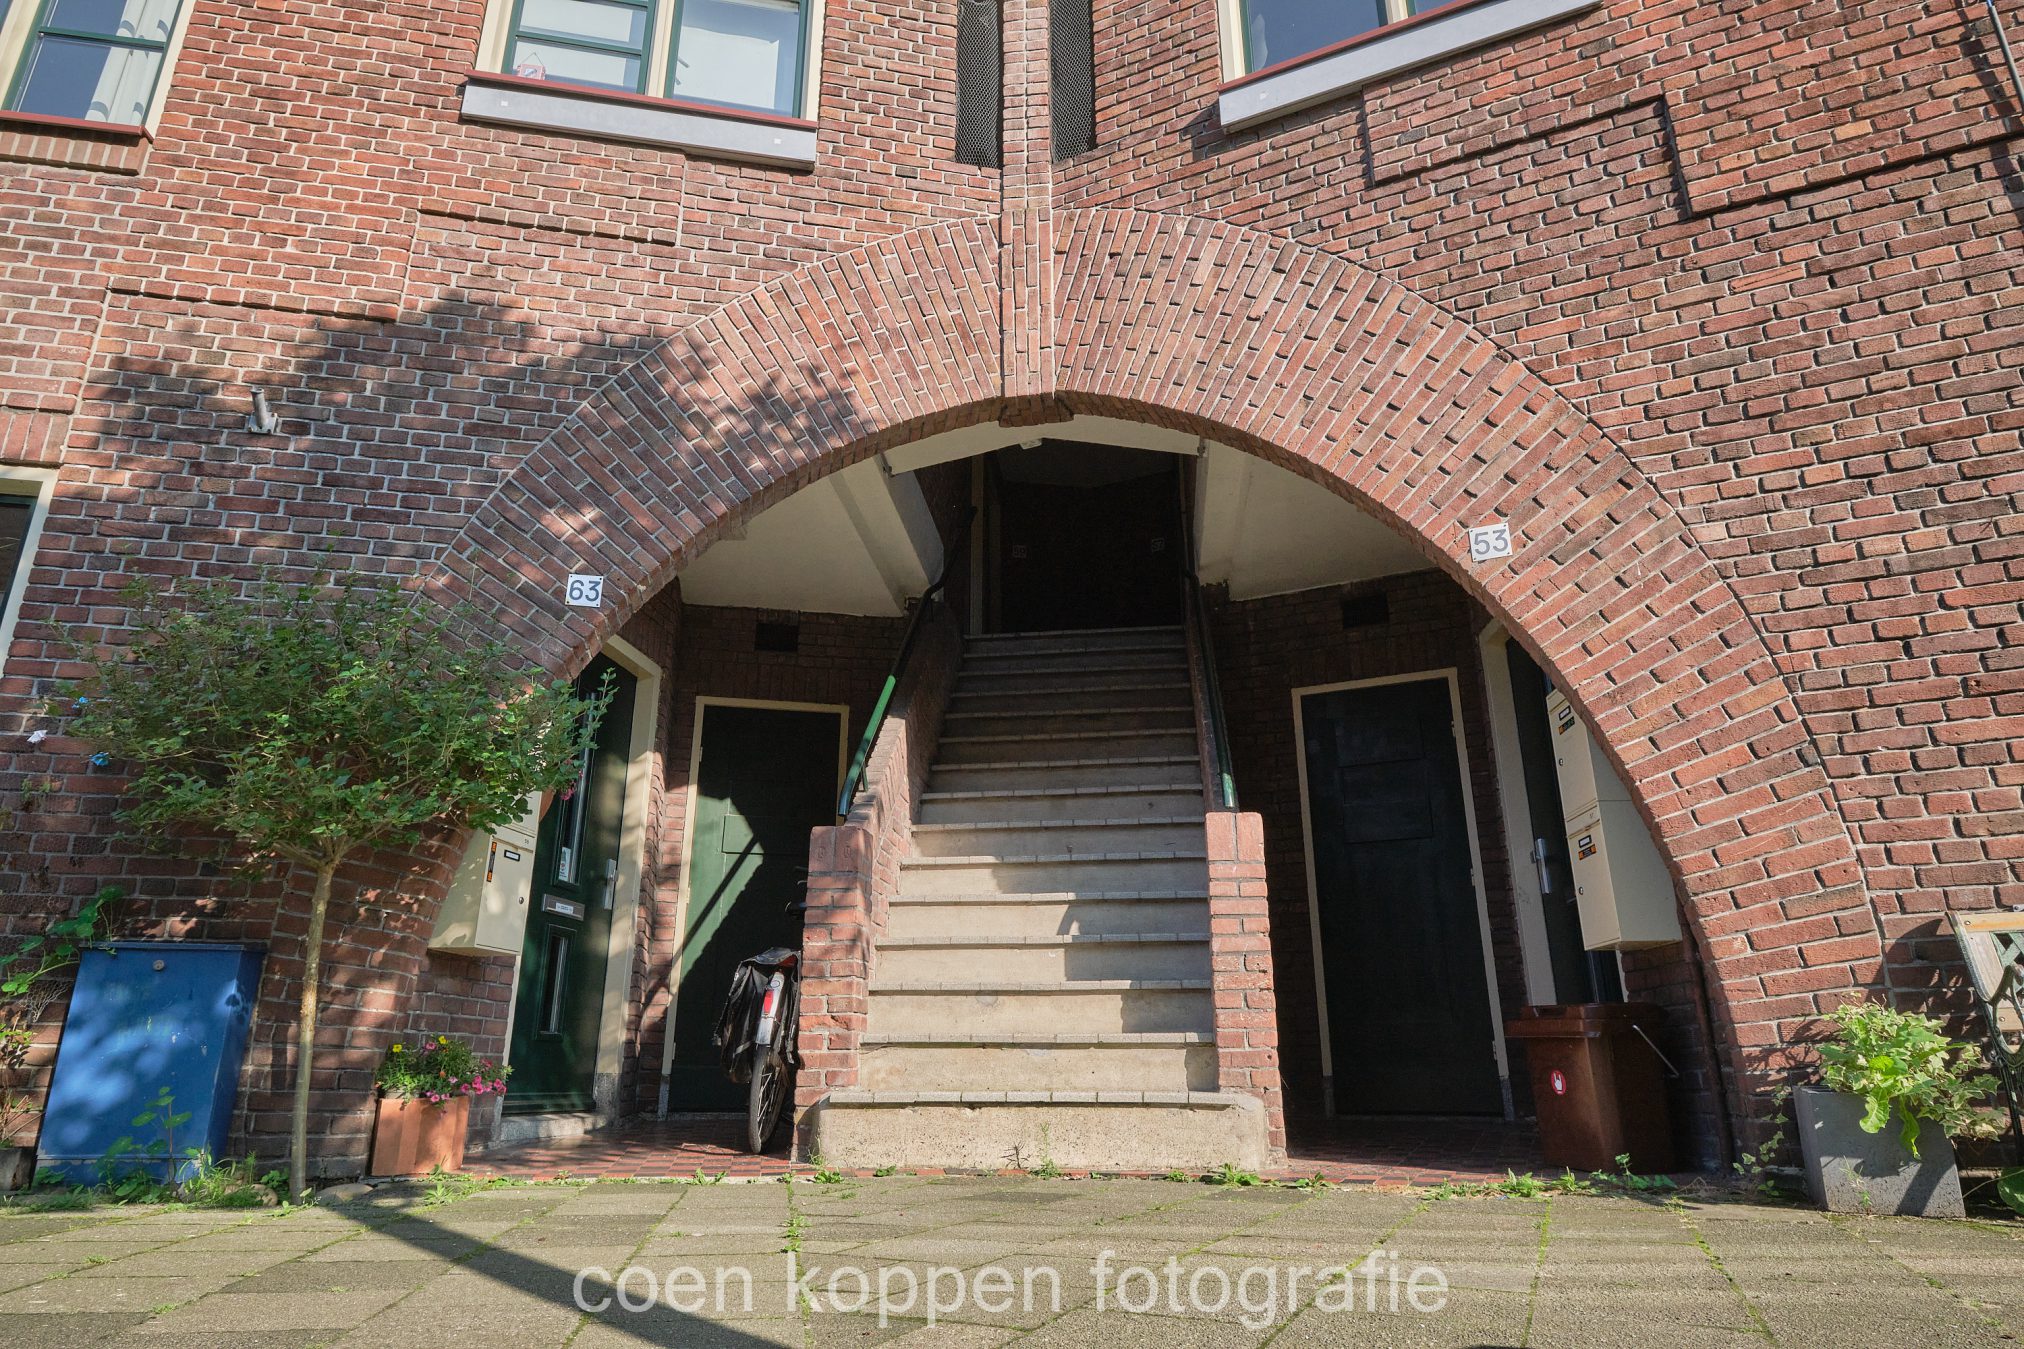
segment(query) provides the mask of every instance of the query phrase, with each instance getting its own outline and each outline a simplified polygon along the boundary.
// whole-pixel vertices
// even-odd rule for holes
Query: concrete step
[[[1036,854],[1165,856],[1198,853],[1205,847],[1203,815],[1198,812],[1181,815],[1082,820],[1027,820],[920,823],[912,831],[918,857],[968,856],[1010,857]]]
[[[1263,1111],[1256,1098],[1236,1093],[1038,1092],[902,1092],[856,1089],[834,1092],[814,1115],[812,1143],[832,1165],[871,1167],[902,1163],[960,1169],[1033,1168],[1048,1164],[1071,1170],[1205,1171],[1225,1163],[1256,1172],[1269,1166]]]
[[[1094,789],[1137,784],[1202,787],[1201,764],[1194,745],[1185,753],[1161,755],[1105,756],[1053,759],[1022,759],[1010,754],[958,764],[945,759],[934,765],[928,785],[931,792],[946,793],[1032,789]]]
[[[1032,734],[971,734],[946,724],[939,744],[936,767],[1008,760],[1030,761],[1163,757],[1197,753],[1198,744],[1192,723],[1184,728],[1110,731],[1094,730]]]
[[[962,676],[1028,675],[1062,670],[1115,672],[1156,669],[1165,674],[1187,669],[1184,654],[1176,647],[1165,645],[1110,646],[1098,651],[1061,649],[965,651],[961,668]]]
[[[898,981],[881,971],[869,990],[867,1032],[900,1036],[927,1029],[971,1034],[994,1040],[1010,1035],[1140,1031],[1212,1031],[1211,981],[1206,978],[1011,981],[997,978],[931,981]]]
[[[895,939],[959,935],[972,939],[1121,935],[1200,931],[1208,927],[1207,901],[1205,895],[1170,892],[1097,892],[1084,897],[1060,893],[900,896],[889,902],[885,944]]]
[[[1111,708],[1038,708],[1014,711],[990,709],[951,710],[944,715],[943,738],[991,736],[1045,736],[1154,731],[1193,732],[1195,724],[1192,706],[1175,703],[1164,707],[1139,705]]]
[[[879,977],[901,982],[957,981],[985,976],[1018,983],[1132,979],[1208,979],[1211,974],[1209,935],[1205,929],[1187,932],[1117,934],[1026,934],[991,936],[961,933],[936,933],[883,937],[878,944]]]
[[[927,791],[920,796],[916,814],[923,824],[1025,820],[1059,822],[1126,818],[1177,817],[1192,813],[1200,817],[1206,809],[1200,785],[1191,782],[1177,785],[1148,782],[1062,789],[1041,786],[995,791]]]
[[[1186,660],[1178,658],[1170,662],[1147,662],[1119,668],[1075,662],[1010,669],[963,668],[954,687],[959,693],[980,695],[992,692],[1043,692],[1053,689],[1132,688],[1178,684],[1187,687],[1188,667]]]
[[[1014,652],[1072,652],[1077,653],[1146,648],[1181,651],[1185,649],[1185,629],[1173,626],[1061,630],[972,635],[964,639],[964,656],[1002,654]]]
[[[1068,711],[1085,713],[1109,709],[1152,708],[1193,712],[1192,692],[1184,681],[1121,681],[1111,684],[1073,684],[1026,690],[997,688],[967,689],[959,682],[949,701],[948,714],[960,716],[983,712],[1001,714]]]
[[[912,896],[1048,891],[1192,891],[1206,894],[1207,876],[1206,847],[1197,847],[1192,853],[1145,856],[1135,853],[1118,855],[1050,853],[1019,856],[976,855],[909,858],[902,860],[898,894]]]
[[[860,1045],[858,1087],[877,1091],[1053,1091],[1057,1090],[1167,1092],[1214,1089],[1218,1077],[1213,1035],[1189,1032],[1140,1036],[1022,1036],[1003,1040],[919,1041],[905,1037],[866,1038]]]

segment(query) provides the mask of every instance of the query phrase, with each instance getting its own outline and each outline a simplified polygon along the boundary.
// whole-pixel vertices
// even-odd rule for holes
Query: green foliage
[[[879,1178],[889,1177],[897,1173],[899,1167],[889,1164],[874,1169],[873,1176]]]
[[[1743,1151],[1732,1166],[1737,1176],[1759,1194],[1768,1197],[1778,1194],[1778,1187],[1770,1177],[1770,1168],[1787,1141],[1785,1131],[1789,1121],[1787,1112],[1791,1093],[1789,1087],[1781,1087],[1771,1099],[1778,1109],[1772,1118],[1773,1132],[1754,1149]]]
[[[192,1112],[176,1112],[171,1089],[164,1084],[149,1107],[131,1119],[133,1127],[153,1131],[145,1142],[137,1142],[131,1135],[115,1139],[99,1162],[100,1188],[117,1203],[165,1203],[177,1197],[180,1156],[175,1147],[175,1132],[193,1118]]]
[[[1315,1193],[1323,1193],[1332,1189],[1336,1186],[1321,1173],[1317,1171],[1314,1175],[1289,1182],[1289,1188]]]
[[[1629,1154],[1619,1154],[1615,1159],[1617,1170],[1613,1172],[1595,1172],[1592,1180],[1603,1185],[1635,1193],[1668,1192],[1677,1190],[1678,1186],[1672,1178],[1663,1174],[1645,1175],[1634,1173],[1631,1168]]]
[[[118,886],[105,886],[80,906],[74,915],[52,922],[40,933],[31,935],[0,959],[0,998],[14,999],[25,997],[40,983],[73,965],[85,950],[103,941],[111,927],[107,908],[125,897]],[[0,1066],[15,1066],[7,1060],[9,1045],[0,1042]],[[27,1028],[9,1024],[0,1034],[27,1033]]]
[[[1220,1186],[1251,1187],[1261,1184],[1261,1178],[1255,1173],[1241,1169],[1229,1162],[1225,1162],[1201,1177],[1204,1183]]]
[[[90,671],[75,693],[73,733],[131,771],[126,819],[145,832],[169,836],[191,831],[226,840],[230,850],[254,862],[292,861],[316,867],[362,846],[410,845],[439,823],[488,828],[521,816],[529,794],[563,787],[610,694],[579,700],[566,682],[544,682],[502,646],[451,642],[415,598],[388,586],[319,577],[302,586],[262,583],[246,595],[219,584],[190,585],[178,593],[140,584],[127,592],[138,630],[124,650],[79,652]]]
[[[1879,1133],[1897,1110],[1902,1145],[1917,1158],[1920,1121],[1932,1120],[1953,1136],[1983,1132],[1988,1126],[1972,1102],[1996,1089],[1994,1077],[1976,1072],[1983,1060],[1977,1047],[1949,1039],[1934,1018],[1869,1003],[1849,1003],[1827,1015],[1837,1031],[1821,1048],[1823,1083],[1832,1090],[1861,1097],[1866,1104],[1861,1126],[1867,1133]]]
[[[425,1038],[412,1045],[398,1043],[390,1047],[375,1076],[376,1085],[385,1096],[401,1099],[441,1102],[462,1097],[504,1092],[511,1068],[479,1060],[467,1043],[444,1036]]]
[[[1566,1169],[1559,1177],[1542,1179],[1529,1172],[1521,1175],[1508,1170],[1505,1179],[1491,1182],[1444,1182],[1432,1188],[1430,1198],[1437,1200],[1454,1198],[1499,1197],[1533,1199],[1556,1195],[1591,1195],[1595,1193],[1594,1185]]]
[[[1999,1178],[1997,1184],[1998,1194],[2005,1204],[2020,1216],[2024,1218],[2024,1166],[2005,1171]]]
[[[1163,1179],[1170,1182],[1185,1183],[1193,1183],[1195,1178],[1184,1170],[1176,1168],[1171,1170],[1164,1174]]]

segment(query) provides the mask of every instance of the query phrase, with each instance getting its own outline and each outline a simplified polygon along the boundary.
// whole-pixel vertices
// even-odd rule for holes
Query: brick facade
[[[1306,475],[1393,525],[1552,671],[1609,747],[1687,894],[1731,1109],[1753,1116],[1817,1013],[1858,989],[1960,1006],[1942,913],[2024,901],[2024,676],[2020,671],[2024,234],[2015,140],[2024,125],[1979,4],[1790,0],[1748,7],[1620,0],[1234,135],[1216,122],[1216,5],[1097,3],[1098,150],[1063,165],[1043,156],[1045,79],[1015,82],[1003,172],[954,162],[954,2],[831,4],[824,34],[820,162],[812,174],[463,121],[456,106],[483,24],[483,0],[250,7],[198,0],[157,132],[129,143],[0,127],[0,457],[62,471],[0,687],[0,789],[12,811],[10,925],[118,880],[139,897],[133,926],[276,940],[261,1005],[286,1008],[295,905],[118,839],[116,785],[61,734],[27,745],[66,661],[61,630],[117,631],[125,578],[337,566],[398,577],[457,601],[551,669],[578,669],[603,636],[648,616],[681,562],[744,515],[845,464],[941,428],[1102,412],[1217,437]],[[316,1100],[336,1156],[351,1148],[377,1046],[423,1015],[484,1021],[497,977],[421,954],[448,847],[395,889],[396,864],[361,866],[370,905],[332,937],[331,1076]],[[1491,516],[1512,522],[1517,554],[1484,567],[1467,560],[1460,527]],[[1008,6],[1009,83],[1046,42],[1036,0]],[[245,1099],[252,1133],[265,1134],[285,1065],[256,1052]],[[554,581],[579,568],[611,574],[607,612],[566,610]],[[246,430],[250,387],[267,389],[283,419],[277,435]]]

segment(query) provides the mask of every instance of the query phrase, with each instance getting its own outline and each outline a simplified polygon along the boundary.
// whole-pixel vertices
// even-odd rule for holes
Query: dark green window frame
[[[1256,60],[1252,47],[1252,11],[1255,0],[1238,0],[1237,10],[1240,29],[1238,36],[1245,75],[1252,74],[1263,68]],[[1388,16],[1375,32],[1412,17],[1423,9],[1442,4],[1446,0],[1402,0],[1403,15],[1395,16],[1390,12],[1393,7],[1391,0],[1381,0]],[[1302,59],[1335,44],[1331,43],[1293,56],[1275,58],[1270,65],[1282,65]]]
[[[126,47],[158,52],[160,56],[145,101],[144,118],[152,115],[163,75],[169,64],[168,53],[188,0],[178,0],[169,25],[170,37],[160,41],[105,34],[56,26],[48,22],[56,0],[40,0],[36,16],[22,49],[4,105],[7,110],[18,111],[18,104],[33,66],[36,50],[46,38],[80,41],[106,46]],[[11,4],[0,8],[0,18],[4,18]]]
[[[637,61],[638,77],[629,92],[641,94],[646,92],[659,8],[658,0],[604,0],[609,3],[640,11],[644,17],[641,42],[637,45],[611,43],[578,35],[559,34],[549,30],[528,27],[523,24],[525,0],[515,0],[501,57],[502,69],[511,73],[515,47],[523,40],[584,51],[632,57]],[[619,87],[551,77],[552,82],[590,88],[612,88]]]
[[[670,56],[664,92],[668,97],[679,97],[688,101],[801,118],[804,114],[810,42],[810,23],[816,0],[795,0],[798,12],[798,43],[795,66],[792,107],[786,111],[749,104],[736,104],[696,98],[692,95],[674,93],[675,76],[679,68],[682,22],[685,0],[675,0],[669,41]]]

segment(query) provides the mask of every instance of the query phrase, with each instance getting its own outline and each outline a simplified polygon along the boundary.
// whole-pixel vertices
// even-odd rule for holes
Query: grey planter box
[[[1901,1145],[1896,1113],[1879,1134],[1868,1134],[1859,1127],[1864,1111],[1862,1099],[1817,1087],[1800,1087],[1794,1096],[1797,1125],[1811,1197],[1830,1212],[1960,1218],[1966,1215],[1954,1151],[1941,1128],[1927,1120],[1919,1132],[1920,1158],[1914,1159]]]

